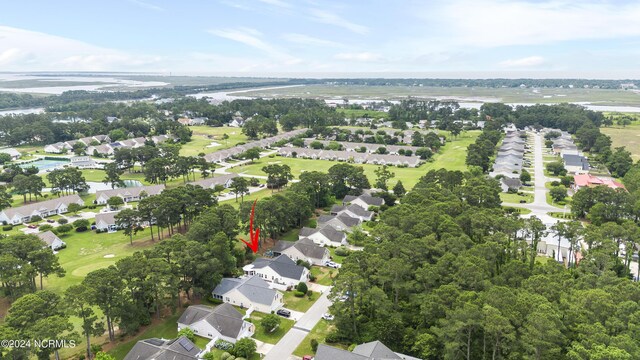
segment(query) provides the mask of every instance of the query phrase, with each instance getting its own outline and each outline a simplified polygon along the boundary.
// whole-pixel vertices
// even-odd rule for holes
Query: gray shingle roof
[[[40,239],[50,247],[53,243],[57,240],[61,241],[60,238],[51,231],[47,231],[45,232],[36,234]]]
[[[580,167],[584,170],[589,170],[589,164],[587,159],[582,156],[573,154],[563,154],[563,156],[562,156],[565,166],[576,166]]]
[[[216,176],[191,182],[188,184],[201,186],[204,188],[209,188],[213,187],[217,185],[223,185],[229,180],[234,178],[239,175],[233,173],[231,174],[223,174],[219,176]]]
[[[95,215],[95,221],[97,225],[101,221],[106,223],[107,224],[114,224],[116,223],[115,219],[115,215],[120,212],[119,211],[117,212],[113,212],[99,213]]]
[[[325,224],[335,219],[339,221],[343,224],[346,226],[344,227],[350,228],[356,226],[360,224],[360,220],[356,218],[353,218],[343,213],[344,214],[334,215],[324,215],[320,216],[317,220],[318,224]]]
[[[177,322],[181,324],[190,325],[203,319],[219,332],[223,335],[232,338],[236,338],[239,334],[244,323],[242,314],[235,309],[231,304],[224,303],[214,308],[203,305],[193,305],[187,308]]]
[[[138,341],[128,354],[125,356],[124,360],[193,360],[197,359],[197,355],[202,351],[189,340],[183,336],[173,340],[169,340],[154,338]]]
[[[277,291],[269,287],[268,283],[259,277],[257,274],[253,276],[245,279],[229,278],[223,278],[220,284],[213,290],[213,294],[223,295],[234,289],[236,289],[252,302],[261,304],[270,305],[272,304],[277,293]]]
[[[40,202],[30,204],[14,208],[7,208],[2,211],[10,218],[14,217],[14,215],[19,214],[23,216],[31,215],[34,211],[39,210],[37,211],[44,210],[49,211],[54,209],[63,204],[68,205],[72,203],[84,203],[82,199],[76,194],[71,195]]]
[[[275,245],[271,250],[275,253],[279,253],[291,247],[296,243],[294,242],[290,241],[278,240]]]
[[[349,351],[336,348],[323,344],[319,344],[314,360],[367,360],[367,357],[349,352]]]
[[[366,343],[358,345],[353,349],[353,353],[365,356],[371,359],[401,359],[401,357],[399,356],[379,341],[374,341],[372,342]]]
[[[286,255],[282,255],[273,259],[261,258],[256,259],[253,263],[254,268],[260,268],[269,267],[279,275],[286,278],[295,279],[300,279],[304,271],[304,267],[296,265],[297,264]]]
[[[367,205],[372,206],[380,206],[384,203],[384,199],[379,197],[369,196],[371,195],[361,194],[363,195],[357,196],[347,195],[343,200],[343,204],[346,204],[353,201],[357,199],[359,199],[367,204]]]
[[[96,194],[96,198],[103,196],[109,198],[115,196],[120,196],[122,197],[127,196],[131,196],[138,197],[142,191],[146,192],[148,196],[156,195],[160,193],[164,190],[165,186],[161,184],[159,185],[141,186],[137,187],[119,188],[107,190],[97,191]]]

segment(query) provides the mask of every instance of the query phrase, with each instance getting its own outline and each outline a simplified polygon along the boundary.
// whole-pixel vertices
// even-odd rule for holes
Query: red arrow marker
[[[260,228],[256,229],[255,234],[254,233],[253,228],[253,224],[255,208],[256,202],[257,204],[257,200],[256,198],[252,207],[250,219],[250,231],[249,236],[250,234],[251,243],[248,242],[243,239],[239,239],[244,243],[255,253],[258,251],[259,242],[259,238]]]

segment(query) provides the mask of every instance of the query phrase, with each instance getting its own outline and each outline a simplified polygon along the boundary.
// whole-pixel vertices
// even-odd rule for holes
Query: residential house
[[[522,184],[519,178],[502,177],[500,180],[500,185],[502,189],[503,192],[515,191],[519,190],[522,185]]]
[[[52,251],[56,251],[65,247],[66,243],[63,241],[55,234],[51,231],[47,231],[40,233],[36,234],[36,236],[42,240],[46,245],[46,247],[51,248]]]
[[[181,117],[183,118],[180,118],[176,121],[179,123],[186,126],[192,125],[192,121],[191,119],[186,117]]]
[[[154,143],[159,144],[171,139],[171,140],[174,138],[168,135],[158,135],[156,136],[152,136],[151,138]]]
[[[88,154],[92,156],[100,156],[105,157],[112,156],[114,153],[114,148],[108,144],[102,144],[100,145],[87,147],[86,152]]]
[[[332,206],[330,213],[333,215],[345,214],[353,218],[357,218],[363,221],[371,221],[373,218],[375,213],[373,211],[369,211],[359,205],[355,204],[345,205],[336,205],[338,204]]]
[[[205,125],[205,124],[208,119],[204,117],[198,117],[196,118],[192,118],[191,121],[190,126],[198,126]]]
[[[243,267],[244,275],[249,276],[258,275],[266,281],[276,285],[280,285],[285,287],[294,286],[301,282],[307,282],[309,278],[309,270],[302,266],[296,265],[296,263],[287,256],[282,255],[272,259],[264,258],[257,258],[254,262]]]
[[[71,195],[30,204],[18,207],[14,207],[3,209],[0,213],[0,223],[14,224],[19,224],[25,222],[29,222],[33,216],[39,216],[43,218],[54,215],[62,214],[68,212],[68,206],[72,203],[76,203],[80,205],[84,205],[84,201],[76,194]]]
[[[224,303],[213,308],[203,305],[193,305],[188,307],[183,313],[178,320],[178,331],[187,328],[191,329],[196,335],[214,340],[222,340],[234,343],[241,338],[250,337],[255,333],[255,325],[244,320],[242,315],[234,306],[227,303]]]
[[[112,122],[120,120],[117,117],[113,116],[108,116],[105,118],[108,123],[112,123]]]
[[[354,204],[359,206],[366,210],[368,210],[370,206],[374,206],[379,207],[384,204],[384,199],[380,197],[375,197],[367,194],[363,194],[358,196],[348,195],[342,200],[342,205]]]
[[[111,140],[109,136],[107,135],[96,135],[92,137],[94,139],[100,143],[111,142]]]
[[[320,229],[327,226],[332,227],[338,231],[342,231],[351,232],[353,227],[360,225],[362,221],[358,218],[354,218],[344,213],[337,215],[321,215],[317,220],[317,224]]]
[[[108,190],[96,191],[96,204],[103,205],[107,203],[108,199],[114,196],[118,196],[122,198],[125,203],[133,201],[138,201],[142,198],[160,194],[165,189],[165,185],[159,184],[161,185],[141,186],[137,187],[119,188]]]
[[[11,160],[18,160],[22,155],[20,152],[13,148],[2,148],[4,149],[0,149],[0,153],[4,153],[9,155],[10,157],[11,155]]]
[[[101,232],[106,232],[104,231],[112,232],[117,231],[118,227],[116,224],[115,215],[120,211],[116,211],[112,212],[103,212],[95,214],[95,225],[97,230]]]
[[[564,166],[568,173],[579,174],[583,174],[588,172],[590,168],[588,160],[584,157],[580,155],[570,154],[564,154],[562,157]]]
[[[312,239],[307,238],[303,238],[295,242],[279,240],[272,249],[274,256],[286,255],[292,260],[296,262],[299,260],[305,261],[313,265],[324,265],[330,258],[329,250],[316,244]]]
[[[323,344],[319,344],[314,360],[397,360],[420,360],[420,359],[399,353],[394,352],[378,340],[371,342],[358,345],[350,352],[342,349],[336,348]]]
[[[214,298],[230,304],[244,308],[250,308],[256,311],[268,314],[278,309],[283,306],[283,294],[279,291],[271,287],[267,282],[257,275],[245,278],[223,278],[219,285],[213,290],[212,294]]]
[[[241,127],[244,125],[245,121],[242,117],[238,116],[234,116],[229,124],[230,127]]]
[[[608,178],[604,178],[596,177],[592,175],[588,174],[578,174],[574,176],[574,183],[571,188],[576,191],[586,187],[605,186],[614,189],[625,189],[624,185],[612,179]]]
[[[130,350],[124,358],[124,360],[195,360],[200,358],[202,350],[199,348],[185,336],[178,337],[180,338],[170,340],[164,339],[152,338],[138,341],[134,347]]]
[[[64,152],[70,149],[68,146],[61,142],[57,142],[59,143],[50,144],[45,146],[44,148],[44,152],[47,153],[52,153],[59,154]]]
[[[197,185],[202,187],[206,189],[214,189],[216,185],[220,185],[228,189],[231,185],[231,181],[239,175],[232,173],[230,174],[224,174],[219,176],[211,177],[188,183],[192,185]]]
[[[315,243],[322,246],[338,246],[347,244],[347,237],[345,233],[339,231],[332,227],[328,226],[323,228],[314,228],[304,227],[300,230],[299,235],[299,239],[308,238],[312,240]]]
[[[90,156],[84,156],[77,156],[71,157],[70,162],[70,166],[76,167],[80,169],[96,168],[97,164]]]

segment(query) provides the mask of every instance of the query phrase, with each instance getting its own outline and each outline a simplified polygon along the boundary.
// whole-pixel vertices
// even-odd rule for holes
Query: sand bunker
[[[103,256],[105,258],[113,258],[116,256],[113,254],[108,254]]]

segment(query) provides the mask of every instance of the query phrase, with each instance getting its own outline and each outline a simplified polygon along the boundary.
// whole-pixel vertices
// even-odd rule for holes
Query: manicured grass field
[[[623,128],[622,126],[604,127],[600,128],[601,132],[611,137],[612,141],[612,148],[624,146],[629,151],[632,153],[632,158],[636,161],[640,160],[640,123],[636,122]]]
[[[410,189],[418,182],[419,178],[425,174],[430,170],[435,169],[445,168],[449,170],[466,170],[466,149],[469,144],[473,143],[479,134],[479,131],[470,131],[459,136],[456,140],[447,143],[440,153],[435,155],[433,161],[425,163],[416,168],[409,168],[391,167],[390,170],[395,173],[395,177],[388,182],[391,188],[400,179],[406,189]],[[285,164],[290,166],[293,175],[297,178],[303,171],[316,171],[327,172],[329,168],[338,163],[337,161],[294,158],[276,156],[272,158],[267,157],[257,160],[252,164],[243,165],[229,169],[232,172],[264,176],[265,174],[261,169],[265,166],[271,164]],[[373,184],[376,178],[375,171],[379,166],[371,164],[364,164],[355,166],[361,166],[370,182]]]
[[[264,318],[265,314],[253,311],[250,317],[252,323],[255,324],[255,332],[253,338],[260,341],[271,344],[276,344],[291,328],[294,325],[295,321],[281,317],[281,322],[279,327],[274,331],[269,333],[260,325],[260,321]]]
[[[79,233],[73,232],[61,236],[62,240],[66,242],[67,248],[60,250],[58,254],[59,262],[66,272],[65,276],[61,278],[52,275],[44,281],[44,288],[61,294],[70,286],[80,283],[89,272],[115,264],[117,260],[130,255],[136,251],[140,251],[155,244],[150,241],[150,232],[146,230],[135,235],[133,245],[130,245],[130,239],[121,232],[96,234],[93,230]]]
[[[294,291],[284,291],[284,306],[289,309],[297,311],[306,312],[313,304],[318,298],[319,294],[315,292],[312,294],[310,298],[308,296],[298,297],[294,296]]]
[[[336,111],[344,114],[348,118],[354,117],[357,118],[364,118],[364,117],[376,119],[381,118],[388,119],[388,112],[370,110],[364,109],[352,109],[338,108]]]

